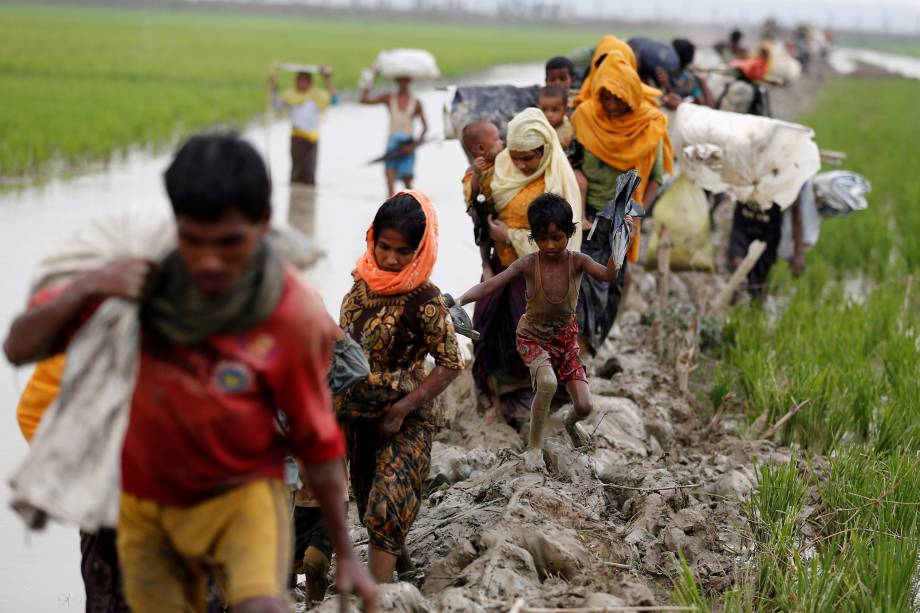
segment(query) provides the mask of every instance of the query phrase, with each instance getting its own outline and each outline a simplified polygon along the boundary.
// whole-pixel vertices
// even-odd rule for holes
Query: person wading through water
[[[298,72],[295,76],[294,86],[279,96],[276,75],[272,72],[269,78],[273,106],[276,110],[287,109],[292,126],[290,151],[291,155],[290,201],[288,215],[290,225],[312,238],[315,232],[316,206],[316,173],[320,120],[328,106],[337,102],[332,77],[332,70],[326,66],[320,66],[319,71],[324,78],[326,90],[313,86],[313,75],[308,72]]]

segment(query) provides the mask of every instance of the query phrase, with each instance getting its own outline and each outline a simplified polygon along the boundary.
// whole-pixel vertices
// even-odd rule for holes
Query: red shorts
[[[557,332],[549,342],[541,342],[519,335],[515,338],[517,350],[523,361],[532,370],[542,362],[548,359],[559,382],[578,381],[587,381],[585,369],[580,360],[580,351],[578,343],[578,323],[573,319],[571,323]]]

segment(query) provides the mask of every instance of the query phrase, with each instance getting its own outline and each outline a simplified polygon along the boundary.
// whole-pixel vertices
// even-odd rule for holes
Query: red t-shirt
[[[320,298],[309,294],[290,270],[276,310],[263,323],[243,333],[215,335],[200,345],[189,347],[169,345],[146,331],[142,335],[140,363],[122,455],[122,485],[126,493],[165,504],[190,504],[213,496],[230,488],[257,478],[283,478],[283,457],[291,451],[308,465],[343,458],[344,441],[332,409],[331,396],[326,380],[330,358],[318,359],[304,351],[313,326],[306,316],[305,303]],[[276,408],[286,414],[288,432],[283,435],[276,421]]]
[[[124,492],[164,504],[184,505],[196,503],[238,485],[260,478],[283,479],[283,457],[291,452],[309,465],[343,458],[345,442],[336,421],[326,378],[331,356],[319,360],[304,350],[314,325],[306,316],[305,304],[320,297],[308,293],[292,271],[288,269],[279,304],[263,323],[242,333],[215,335],[199,345],[188,347],[170,345],[143,331],[139,367],[122,454],[122,484]],[[62,287],[33,298],[32,305],[42,303],[67,290]],[[275,421],[278,408],[286,414],[288,430],[284,435]],[[79,325],[87,321],[99,304],[95,304],[80,317]]]

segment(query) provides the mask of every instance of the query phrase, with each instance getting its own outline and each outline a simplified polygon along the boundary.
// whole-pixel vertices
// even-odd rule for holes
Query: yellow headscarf
[[[661,111],[646,100],[639,77],[626,58],[620,53],[610,52],[593,77],[591,96],[575,110],[572,120],[578,140],[586,149],[612,168],[623,171],[635,168],[643,180],[637,189],[635,198],[641,202],[656,159],[658,143],[662,142],[663,162],[666,172],[671,172],[673,165],[673,152],[667,129],[668,119]],[[600,93],[604,88],[628,104],[632,111],[621,117],[610,117],[600,101]]]
[[[556,131],[549,123],[542,112],[536,108],[528,108],[518,114],[509,122],[506,141],[507,147],[496,157],[494,174],[491,184],[493,199],[496,209],[500,211],[527,185],[543,176],[545,180],[545,191],[557,194],[565,198],[571,205],[579,223],[581,218],[581,194],[573,171],[559,142]],[[514,164],[510,157],[509,151],[529,151],[540,147],[544,149],[542,160],[536,172],[531,175],[524,175]]]
[[[575,107],[591,97],[592,85],[593,78],[599,68],[595,66],[600,58],[612,52],[619,52],[631,66],[634,71],[638,72],[638,63],[634,52],[628,43],[612,35],[605,35],[597,45],[589,67],[589,71],[583,82],[580,90],[573,103]],[[662,95],[661,91],[642,83],[643,92],[648,101],[659,107],[658,98]]]

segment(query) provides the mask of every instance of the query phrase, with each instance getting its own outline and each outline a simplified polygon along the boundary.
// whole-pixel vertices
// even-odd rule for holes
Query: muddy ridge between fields
[[[659,273],[635,267],[632,288],[608,341],[595,358],[586,360],[595,408],[584,428],[593,435],[590,447],[574,450],[560,419],[571,406],[563,405],[547,420],[544,448],[546,473],[527,472],[520,454],[526,439],[505,423],[486,423],[477,412],[471,373],[468,369],[441,397],[450,424],[437,435],[422,509],[409,535],[408,546],[418,570],[399,583],[381,588],[381,610],[399,612],[508,612],[520,596],[528,608],[592,608],[669,605],[678,552],[682,553],[705,595],[716,595],[736,582],[746,562],[748,524],[742,507],[755,488],[757,466],[789,462],[792,451],[765,440],[747,437],[744,421],[731,406],[717,420],[708,418],[714,412],[680,390],[675,357],[687,348],[680,325],[666,331],[665,351],[659,353],[657,330],[652,322],[658,294]],[[717,255],[718,273],[683,272],[670,274],[668,313],[692,319],[697,306],[709,301],[727,282],[724,259],[732,206],[718,206],[712,235]],[[775,116],[790,119],[802,114],[825,78],[823,73],[790,87],[771,91]],[[352,534],[363,553],[366,536],[351,507]],[[311,609],[301,603],[299,610],[339,612],[338,595]]]

